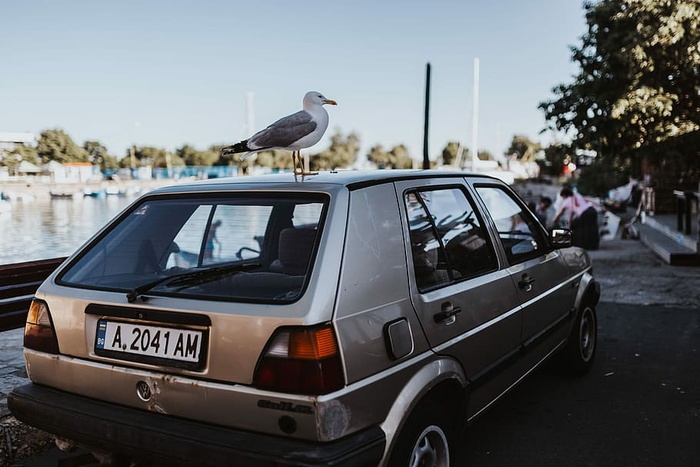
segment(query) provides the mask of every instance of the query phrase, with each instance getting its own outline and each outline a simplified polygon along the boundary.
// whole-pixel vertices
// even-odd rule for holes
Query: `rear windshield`
[[[299,297],[309,277],[327,204],[326,196],[291,197],[287,195],[251,195],[214,198],[149,198],[135,206],[95,242],[88,246],[58,278],[59,285],[125,292],[130,301],[147,294],[212,299],[254,301],[293,301]]]

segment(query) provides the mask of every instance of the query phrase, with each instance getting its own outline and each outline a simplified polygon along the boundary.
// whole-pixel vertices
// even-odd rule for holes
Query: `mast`
[[[477,171],[476,166],[478,159],[478,116],[479,94],[479,59],[478,57],[474,59],[474,76],[473,99],[472,137],[472,160],[471,171]]]

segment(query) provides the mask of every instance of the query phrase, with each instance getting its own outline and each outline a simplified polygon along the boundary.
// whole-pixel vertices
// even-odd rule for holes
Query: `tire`
[[[568,374],[574,376],[581,376],[587,373],[593,365],[597,348],[597,316],[595,307],[589,303],[583,301],[578,312],[567,343],[562,352],[561,359],[562,369]]]
[[[445,408],[434,402],[421,402],[411,415],[400,433],[388,463],[389,467],[416,467],[420,466],[437,467],[449,467],[453,453],[454,431],[454,421]]]

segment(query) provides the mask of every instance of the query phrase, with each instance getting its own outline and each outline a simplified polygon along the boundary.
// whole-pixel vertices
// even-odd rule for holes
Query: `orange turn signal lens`
[[[330,327],[313,330],[307,330],[290,333],[289,347],[288,354],[289,358],[302,359],[311,359],[316,360],[331,357],[336,355],[338,351],[333,331]]]

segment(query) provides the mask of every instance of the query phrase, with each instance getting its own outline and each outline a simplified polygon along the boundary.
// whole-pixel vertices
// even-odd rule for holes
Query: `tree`
[[[406,146],[402,144],[394,146],[389,153],[390,157],[390,161],[392,168],[397,169],[409,169],[413,168],[414,159],[410,155]]]
[[[12,168],[16,167],[22,161],[26,161],[35,164],[41,163],[40,162],[36,147],[20,144],[4,154],[0,150],[0,165],[6,166]]]
[[[536,155],[540,152],[542,148],[540,144],[532,141],[526,136],[520,135],[514,135],[510,146],[506,153],[509,155],[515,155],[519,162],[534,162],[536,159]]]
[[[698,139],[683,136],[700,132],[700,19],[700,4],[695,0],[602,0],[585,2],[584,6],[588,28],[580,46],[572,48],[572,58],[581,68],[571,84],[562,84],[554,88],[555,99],[540,104],[550,129],[566,132],[572,139],[573,147],[596,150],[599,160],[609,157],[623,159],[637,167],[647,158],[658,167],[664,164],[667,152],[656,150],[659,144],[670,145],[676,148],[685,141]],[[695,166],[681,170],[695,170],[700,165],[697,146],[691,144],[679,150],[690,154]]]
[[[377,168],[382,169],[388,168],[389,155],[388,154],[381,144],[379,144],[372,147],[367,157],[368,161],[376,165]]]
[[[442,164],[446,166],[451,166],[457,161],[458,157],[458,153],[461,146],[459,142],[449,141],[445,147],[442,151]]]
[[[376,145],[370,149],[370,152],[367,156],[368,161],[376,165],[380,169],[399,169],[412,168],[414,162],[407,149],[404,145],[397,145],[388,152],[380,145]]]
[[[41,162],[46,163],[51,161],[55,161],[60,163],[75,162],[88,162],[88,153],[82,147],[78,146],[66,132],[61,129],[48,129],[41,132],[38,142],[37,149],[37,153]]]
[[[219,150],[213,150],[210,148],[209,150],[201,151],[187,144],[186,144],[176,150],[176,155],[183,161],[185,165],[192,166],[210,166],[215,164],[219,157]]]
[[[310,166],[311,170],[329,170],[339,168],[346,168],[350,166],[355,162],[360,149],[360,140],[358,135],[352,131],[346,138],[338,130],[331,138],[331,144],[329,148],[315,155],[310,158]]]
[[[477,154],[478,159],[481,160],[487,161],[488,160],[495,160],[492,153],[490,151],[486,150],[479,150]]]
[[[565,166],[572,162],[575,152],[569,145],[558,143],[554,143],[544,149],[544,161],[538,161],[540,168],[540,173],[555,176],[560,176],[563,172]]]
[[[90,162],[95,165],[99,166],[101,171],[118,168],[118,160],[113,156],[109,155],[106,147],[101,142],[89,140],[84,142],[83,147],[87,154]]]
[[[172,166],[180,166],[185,165],[183,160],[178,156],[163,148],[160,148],[148,146],[138,147],[138,146],[134,148],[134,153],[137,164],[140,167],[167,168],[169,163]],[[130,167],[131,163],[130,156],[130,150],[127,150],[126,157],[120,160],[119,166],[123,167]]]

